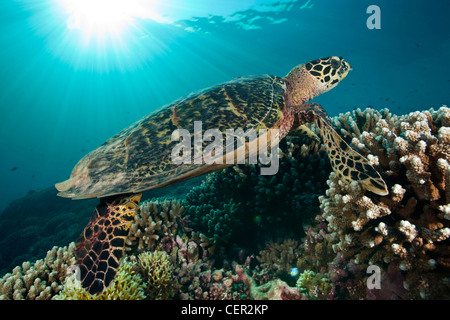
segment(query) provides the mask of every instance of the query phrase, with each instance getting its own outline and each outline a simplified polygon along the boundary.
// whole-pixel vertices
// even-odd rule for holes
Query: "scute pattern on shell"
[[[163,186],[209,172],[218,170],[218,166],[226,167],[223,165],[185,164],[177,165],[171,161],[171,151],[178,141],[171,141],[172,132],[179,128],[188,130],[193,137],[194,121],[202,121],[202,132],[214,128],[218,129],[225,135],[226,129],[254,129],[277,128],[282,121],[285,107],[285,96],[286,86],[283,79],[275,76],[263,75],[239,78],[204,90],[177,101],[145,117],[105,142],[104,144],[81,159],[73,171],[70,179],[58,185],[59,195],[76,199],[106,196],[131,192],[135,193]],[[191,155],[195,154],[192,142]],[[203,148],[209,143],[204,142]]]

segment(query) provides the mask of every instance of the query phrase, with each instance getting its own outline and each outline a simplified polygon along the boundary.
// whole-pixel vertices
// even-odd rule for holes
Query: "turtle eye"
[[[341,61],[337,59],[332,59],[330,62],[333,69],[338,69],[341,65]]]

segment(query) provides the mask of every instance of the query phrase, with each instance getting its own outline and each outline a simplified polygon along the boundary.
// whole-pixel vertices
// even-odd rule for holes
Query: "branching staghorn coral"
[[[438,110],[411,113],[403,116],[395,116],[385,110],[380,112],[369,109],[363,112],[359,110],[340,116],[335,122],[337,127],[359,152],[368,158],[377,169],[381,171],[390,189],[390,195],[383,197],[364,192],[356,181],[346,186],[331,172],[328,182],[329,188],[320,199],[323,216],[327,221],[333,250],[343,259],[365,270],[368,265],[378,265],[386,273],[390,264],[395,264],[404,276],[403,289],[408,289],[407,293],[402,292],[404,298],[450,298],[450,247],[449,243],[450,231],[450,222],[448,218],[450,175],[449,129],[445,126],[450,124],[450,113],[448,108],[443,107]]]

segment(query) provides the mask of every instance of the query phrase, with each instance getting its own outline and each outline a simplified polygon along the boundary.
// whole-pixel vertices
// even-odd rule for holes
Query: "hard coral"
[[[177,232],[182,232],[183,224],[182,216],[184,209],[181,203],[175,200],[157,199],[156,200],[143,202],[140,206],[133,222],[130,228],[130,232],[128,238],[130,242],[137,242],[138,248],[140,250],[153,250],[156,248],[156,244],[169,239],[174,238]]]
[[[190,226],[190,221],[186,218],[184,203],[175,200],[161,199],[155,199],[141,204],[130,229],[129,240],[129,245],[137,244],[138,250],[146,250],[159,252],[155,255],[146,252],[139,258],[141,265],[140,269],[149,282],[148,291],[148,297],[152,299],[166,299],[170,296],[174,298],[200,298],[192,295],[193,281],[212,268],[212,262],[210,258],[214,250],[214,246],[209,239],[200,233],[194,232]],[[156,266],[168,272],[164,275],[152,270]],[[172,285],[168,282],[169,272],[169,265],[171,270]],[[157,273],[162,276],[158,281]],[[158,257],[164,260],[158,262]],[[156,283],[161,280],[161,283]]]
[[[193,228],[197,229],[219,246],[227,246],[228,239],[232,238],[234,244],[253,250],[262,243],[288,235],[297,236],[299,230],[298,226],[306,222],[319,212],[317,197],[326,190],[326,182],[330,168],[325,152],[321,151],[313,155],[314,147],[300,147],[307,142],[311,145],[310,140],[293,137],[282,141],[280,148],[280,160],[279,171],[275,176],[260,175],[261,165],[237,165],[209,175],[202,185],[193,189],[186,197],[185,207]],[[226,251],[230,252],[232,248],[227,247]]]
[[[356,181],[346,186],[332,172],[328,181],[329,188],[320,199],[323,216],[327,221],[333,244],[333,250],[349,263],[360,266],[363,271],[371,264],[377,265],[387,272],[389,265],[395,263],[405,276],[403,286],[410,291],[402,297],[417,298],[450,298],[449,274],[450,268],[450,222],[448,218],[448,204],[450,200],[450,170],[449,133],[450,113],[448,108],[442,107],[438,111],[432,110],[412,113],[404,116],[394,116],[386,110],[380,112],[370,109],[363,112],[359,110],[340,116],[336,122],[337,128],[358,151],[368,158],[382,174],[389,186],[390,194],[384,197],[365,193]]]
[[[49,251],[44,259],[38,260],[35,263],[25,262],[20,266],[15,267],[12,273],[6,274],[0,281],[0,300],[8,300],[12,299],[17,300],[47,300],[62,290],[62,284],[67,275],[70,268],[75,262],[74,251],[75,253],[75,244],[71,243],[68,247],[60,248],[55,247]]]
[[[280,243],[269,243],[264,250],[261,250],[256,258],[260,263],[260,267],[265,270],[270,272],[273,278],[286,276],[295,265],[296,261],[299,257],[299,243],[295,240],[291,239],[287,239]]]
[[[160,300],[168,299],[171,293],[173,278],[172,271],[173,267],[166,252],[162,251],[155,251],[153,252],[146,252],[138,255],[137,262],[138,271],[141,273],[146,284],[146,294],[149,299]]]
[[[297,300],[302,298],[302,297],[298,289],[290,287],[287,283],[279,279],[272,280],[260,285],[258,285],[254,278],[249,275],[242,266],[236,265],[234,270],[236,274],[228,273],[230,279],[233,283],[237,283],[241,282],[248,288],[249,292],[249,298],[256,300]]]
[[[306,270],[300,274],[298,278],[296,283],[296,287],[300,290],[301,293],[306,295],[310,299],[318,299],[328,297],[329,293],[331,289],[330,281],[325,274],[317,273],[310,270]]]
[[[64,285],[64,289],[56,296],[52,298],[55,300],[142,300],[146,298],[144,290],[145,286],[139,273],[135,272],[136,262],[131,262],[125,259],[121,262],[117,273],[112,283],[99,295],[91,295],[81,286],[81,282],[75,278],[76,272],[71,276],[67,277]]]

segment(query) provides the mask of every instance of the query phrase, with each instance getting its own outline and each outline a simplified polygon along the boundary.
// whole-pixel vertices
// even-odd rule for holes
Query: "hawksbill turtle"
[[[318,59],[296,66],[283,78],[271,75],[241,77],[206,89],[183,98],[152,113],[111,138],[81,159],[74,168],[69,179],[56,185],[59,196],[77,199],[99,197],[101,201],[77,243],[76,254],[82,285],[90,294],[101,293],[114,278],[125,249],[126,239],[143,191],[168,185],[224,168],[230,164],[205,163],[177,164],[171,161],[171,151],[175,143],[171,138],[173,131],[182,127],[192,133],[194,121],[201,120],[204,128],[217,128],[222,132],[232,128],[279,129],[280,138],[285,137],[291,130],[301,128],[306,123],[314,123],[323,140],[334,171],[344,182],[359,181],[365,189],[380,195],[387,195],[388,191],[385,182],[369,161],[349,146],[335,131],[325,110],[318,103],[308,103],[312,98],[330,90],[346,77],[351,67],[342,57],[331,57]]]

